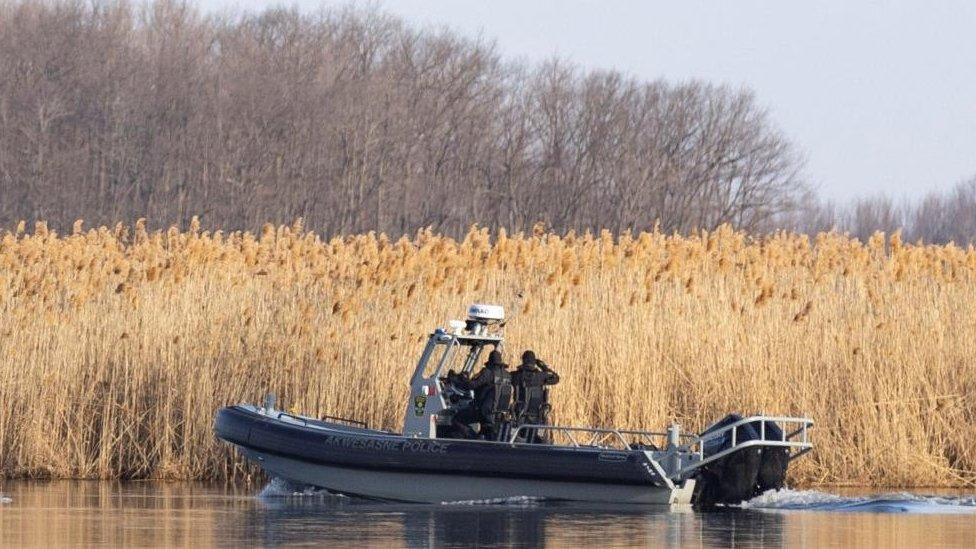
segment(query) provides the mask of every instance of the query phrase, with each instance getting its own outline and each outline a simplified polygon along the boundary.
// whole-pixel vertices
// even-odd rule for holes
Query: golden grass
[[[554,389],[555,420],[559,423],[659,427],[674,419],[694,430],[730,411],[807,414],[817,419],[814,454],[796,463],[792,480],[807,485],[839,483],[887,486],[972,484],[976,476],[976,251],[952,246],[916,246],[878,235],[866,244],[832,233],[812,238],[787,233],[756,240],[727,228],[687,238],[647,232],[636,235],[493,235],[474,229],[460,242],[426,232],[396,241],[369,233],[325,241],[300,227],[266,227],[261,235],[170,231],[147,234],[142,224],[83,231],[79,222],[71,236],[57,236],[40,224],[28,235],[21,227],[0,237],[0,472],[9,476],[207,478],[240,478],[250,470],[210,432],[213,412],[224,404],[259,400],[268,389],[276,392],[288,408],[363,418],[375,426],[399,429],[407,395],[407,380],[428,332],[476,301],[503,303],[510,311],[507,358],[513,363],[521,349],[532,347],[561,373],[563,382]]]

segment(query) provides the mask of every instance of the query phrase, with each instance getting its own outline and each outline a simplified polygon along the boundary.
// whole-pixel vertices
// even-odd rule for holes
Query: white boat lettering
[[[407,441],[403,442],[403,451],[407,451],[421,453],[431,453],[444,454],[447,450],[447,445],[434,441],[416,440],[418,441]]]
[[[357,450],[396,451],[419,453],[429,453],[442,454],[446,453],[448,445],[434,441],[419,440],[415,441],[381,440],[342,437],[334,436],[324,436],[324,444],[328,446]]]

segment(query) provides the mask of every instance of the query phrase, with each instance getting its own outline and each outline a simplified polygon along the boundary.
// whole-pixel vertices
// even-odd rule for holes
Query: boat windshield
[[[438,345],[435,349],[430,358],[424,366],[423,375],[424,379],[429,379],[441,372],[441,375],[449,369],[452,358],[457,355],[456,350],[457,346],[454,342],[443,345]],[[441,369],[442,363],[446,368]]]
[[[449,372],[470,374],[479,362],[485,346],[496,347],[499,342],[491,340],[463,339],[458,338],[444,344],[438,345],[424,366],[423,377],[429,379],[435,376],[443,378],[447,376]]]

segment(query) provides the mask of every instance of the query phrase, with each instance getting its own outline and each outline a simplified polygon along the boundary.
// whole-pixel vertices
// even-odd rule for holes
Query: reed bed
[[[4,476],[106,478],[241,479],[254,472],[211,434],[212,417],[218,407],[276,392],[286,407],[310,413],[358,417],[377,427],[399,428],[407,400],[407,380],[428,332],[477,301],[500,303],[509,309],[507,359],[514,363],[523,348],[532,348],[559,371],[563,380],[553,391],[555,422],[653,428],[675,421],[696,430],[729,411],[807,414],[816,419],[814,454],[796,463],[791,480],[801,485],[946,486],[971,485],[976,481],[976,252],[972,247],[910,245],[880,234],[865,243],[835,233],[811,237],[785,233],[755,239],[725,227],[685,238],[653,232],[617,235],[495,234],[473,228],[461,242],[425,231],[396,240],[371,233],[327,240],[296,225],[264,228],[261,234],[202,232],[196,222],[186,231],[147,232],[142,223],[84,230],[78,221],[72,235],[56,235],[40,223],[30,231],[21,226],[0,236],[0,470]]]

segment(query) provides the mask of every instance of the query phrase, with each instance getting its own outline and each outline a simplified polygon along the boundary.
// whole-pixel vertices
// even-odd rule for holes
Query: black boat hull
[[[329,422],[270,416],[249,408],[233,406],[219,410],[215,420],[215,430],[218,437],[241,448],[245,456],[258,464],[270,474],[301,484],[313,485],[335,492],[381,499],[424,502],[462,501],[518,497],[527,497],[563,500],[644,503],[690,503],[694,482],[687,482],[678,488],[665,477],[659,466],[642,450],[628,451],[446,439],[419,439]]]

